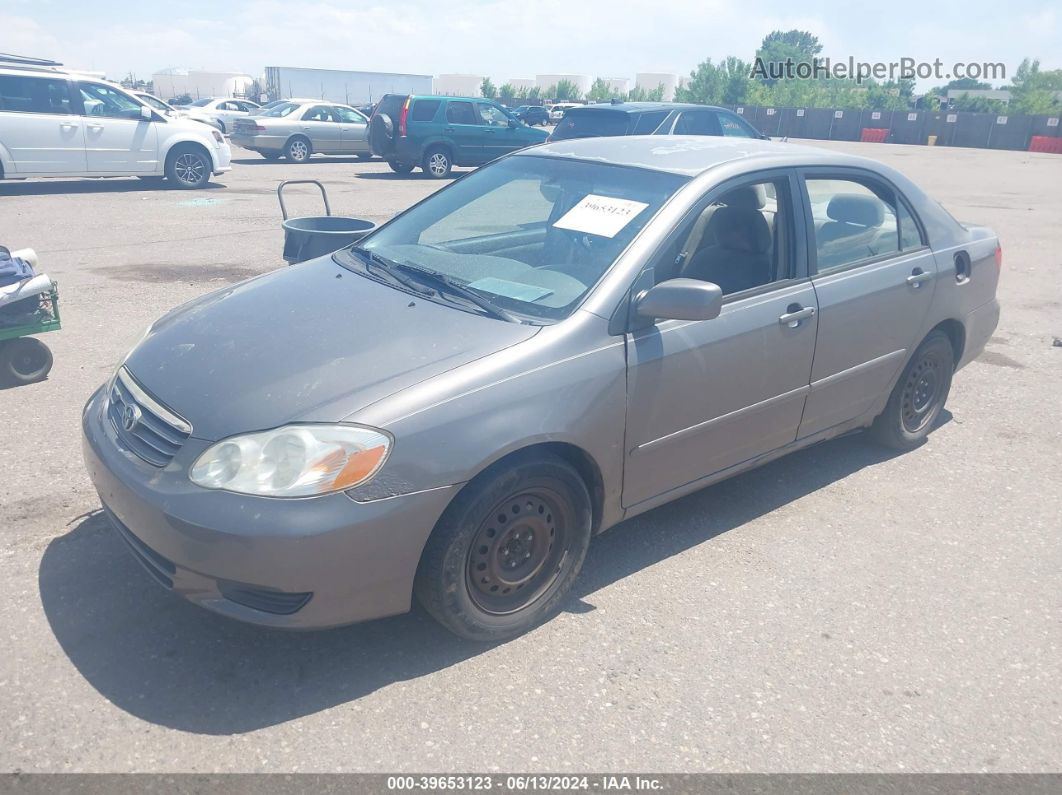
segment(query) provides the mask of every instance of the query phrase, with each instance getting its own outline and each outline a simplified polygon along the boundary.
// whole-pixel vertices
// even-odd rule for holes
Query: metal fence
[[[889,111],[811,108],[785,108],[728,106],[770,137],[787,137],[842,141],[881,140],[892,143],[1018,150],[1042,147],[1044,143],[1038,139],[1062,139],[1062,129],[1057,116],[1001,115],[982,113],[943,111]],[[864,130],[888,131],[876,136],[864,136]],[[1049,151],[1061,141],[1047,141]],[[1062,152],[1062,145],[1052,150]]]

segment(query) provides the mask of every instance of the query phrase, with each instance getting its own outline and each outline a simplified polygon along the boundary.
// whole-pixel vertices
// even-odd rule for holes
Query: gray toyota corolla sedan
[[[160,318],[83,410],[85,460],[108,517],[153,578],[194,602],[234,618],[277,627],[325,627],[405,612],[414,594],[437,620],[468,639],[497,640],[522,632],[558,610],[581,567],[591,536],[620,521],[799,448],[862,428],[890,447],[913,448],[930,432],[948,396],[953,372],[978,356],[997,323],[1000,247],[990,229],[960,224],[903,175],[874,161],[782,143],[707,137],[625,137],[566,141],[524,150],[471,173],[403,213],[351,248],[205,295]]]

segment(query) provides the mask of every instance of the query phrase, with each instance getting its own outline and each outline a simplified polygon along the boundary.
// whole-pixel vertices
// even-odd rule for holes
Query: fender
[[[0,171],[4,175],[9,175],[17,173],[17,169],[8,149],[0,141]]]

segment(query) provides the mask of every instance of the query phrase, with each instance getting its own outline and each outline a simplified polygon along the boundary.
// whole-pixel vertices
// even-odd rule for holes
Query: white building
[[[602,78],[607,85],[612,96],[621,98],[626,97],[630,87],[630,78],[615,78]]]
[[[220,97],[246,96],[255,79],[249,75],[241,73],[200,71],[177,68],[168,68],[152,75],[153,92],[164,100],[187,95],[194,99]]]
[[[481,95],[481,84],[484,79],[484,75],[460,74],[443,74],[435,77],[433,91],[436,95],[456,96],[477,97]]]
[[[536,83],[535,78],[511,78],[507,81],[515,90],[526,89],[530,90],[535,87]]]
[[[536,85],[545,92],[552,87],[554,87],[563,80],[573,83],[577,86],[580,96],[584,96],[590,89],[592,82],[591,77],[587,75],[571,74],[538,74],[535,79]],[[548,99],[553,97],[545,97]]]
[[[674,100],[676,88],[679,84],[679,76],[672,73],[637,73],[635,80],[635,86],[648,92],[655,90],[662,85],[664,89],[662,100],[670,102]]]

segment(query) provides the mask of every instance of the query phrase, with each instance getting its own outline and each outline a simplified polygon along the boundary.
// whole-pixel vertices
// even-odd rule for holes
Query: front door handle
[[[917,289],[924,282],[928,281],[933,278],[933,274],[916,267],[906,279],[906,283]]]
[[[792,304],[787,308],[787,312],[779,317],[778,322],[791,328],[797,328],[803,320],[809,319],[814,316],[816,311],[814,307],[802,307],[798,304]]]
[[[59,126],[63,129],[77,129],[78,125],[74,123],[68,122],[61,122]]]

